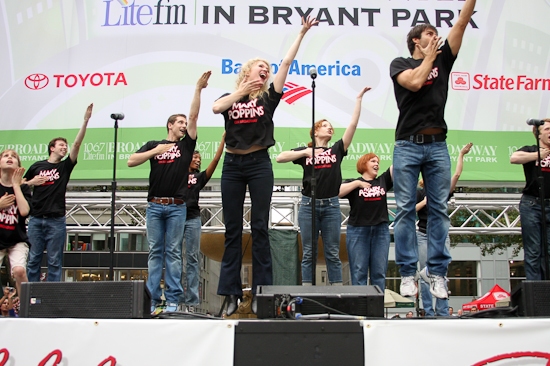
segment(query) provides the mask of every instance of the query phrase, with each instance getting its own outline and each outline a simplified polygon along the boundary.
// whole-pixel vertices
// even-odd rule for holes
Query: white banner
[[[53,366],[57,365],[70,366],[95,366],[204,365],[229,366],[233,364],[235,321],[225,320],[174,320],[160,319],[142,320],[136,319],[122,320],[100,319],[16,319],[2,318],[0,322],[0,366]]]
[[[363,321],[365,352],[365,365],[405,365],[409,366],[448,365],[474,365],[509,366],[516,365],[529,366],[550,364],[550,318],[513,318],[491,319],[434,319],[430,320],[410,319],[400,319],[380,321]]]
[[[126,118],[120,127],[161,127],[170,113],[187,113],[197,79],[206,70],[213,70],[209,86],[203,93],[203,109],[200,126],[223,126],[222,118],[210,113],[210,106],[221,94],[232,90],[241,63],[252,57],[267,58],[276,72],[280,61],[300,30],[301,15],[312,15],[320,20],[320,25],[308,32],[289,74],[285,97],[276,115],[276,127],[310,127],[311,109],[309,67],[314,65],[318,68],[316,116],[329,119],[335,127],[347,127],[357,94],[365,85],[373,88],[364,98],[360,127],[394,129],[398,113],[389,72],[390,61],[397,56],[409,56],[405,37],[412,26],[430,22],[445,37],[459,15],[463,0],[307,0],[278,0],[267,3],[249,0],[220,1],[206,0],[0,0],[0,18],[4,21],[0,31],[0,90],[1,130],[79,128],[86,105],[95,102],[92,128],[112,126],[111,113],[125,112]],[[550,37],[544,25],[550,17],[550,2],[546,0],[478,0],[453,72],[446,117],[450,130],[502,131],[525,130],[526,117],[541,118],[550,115],[548,65]]]

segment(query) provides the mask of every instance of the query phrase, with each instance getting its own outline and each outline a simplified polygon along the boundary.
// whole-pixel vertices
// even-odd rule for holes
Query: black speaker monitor
[[[518,316],[535,317],[539,316],[550,317],[550,281],[547,280],[543,281],[535,281],[525,280],[511,292],[511,304],[518,307]]]
[[[20,316],[31,318],[100,318],[105,319],[150,318],[151,296],[143,281],[106,281],[104,282],[31,282],[22,284],[20,300],[21,301]]]
[[[285,304],[292,300],[298,298],[302,299],[301,303],[294,303],[295,308],[295,312],[303,315],[324,314],[339,314],[326,308],[328,307],[343,313],[351,315],[371,317],[384,317],[384,292],[379,289],[378,286],[258,286],[257,295],[258,318],[280,318],[285,317],[284,310]]]

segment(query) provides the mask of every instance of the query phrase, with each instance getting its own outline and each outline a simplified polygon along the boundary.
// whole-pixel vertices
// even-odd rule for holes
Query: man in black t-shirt
[[[390,66],[390,75],[393,81],[396,100],[400,112],[396,130],[396,138],[393,161],[394,171],[394,186],[397,208],[394,232],[396,247],[396,263],[400,266],[401,280],[400,292],[404,296],[415,296],[417,292],[415,280],[418,257],[415,238],[415,221],[416,187],[420,171],[424,177],[428,199],[430,203],[428,237],[430,256],[427,261],[426,275],[430,282],[430,290],[437,298],[448,298],[446,281],[447,267],[451,259],[450,254],[445,249],[445,239],[448,233],[449,223],[446,198],[450,188],[450,159],[446,144],[447,126],[444,119],[444,112],[447,96],[450,72],[460,48],[465,30],[469,23],[475,7],[476,0],[466,0],[456,22],[450,31],[444,45],[434,26],[424,24],[414,27],[407,36],[408,47],[412,57],[407,58],[399,57],[393,60]]]
[[[166,302],[165,312],[173,312],[177,310],[179,299],[183,291],[181,283],[182,265],[181,247],[183,238],[187,211],[186,205],[187,193],[188,170],[196,144],[197,132],[196,126],[200,107],[200,98],[201,92],[207,85],[211,72],[207,71],[197,82],[189,114],[189,121],[184,114],[175,114],[169,117],[166,125],[168,133],[167,139],[160,141],[149,141],[135,153],[131,155],[128,161],[128,167],[134,167],[149,161],[150,165],[149,185],[146,214],[146,227],[149,246],[147,286],[152,296],[151,312],[156,312],[161,302],[162,291],[160,285],[164,266],[165,268],[164,294]]]
[[[548,268],[545,262],[542,238],[542,222],[540,194],[538,159],[538,153],[536,145],[522,147],[511,155],[510,162],[514,164],[522,164],[526,181],[520,203],[520,211],[524,257],[526,280],[534,280],[549,279],[543,277]],[[544,119],[545,123],[541,126],[533,126],[533,133],[539,139],[540,147],[540,172],[543,178],[543,191],[545,202],[545,212],[547,231],[547,238],[550,244],[550,119]],[[539,134],[536,133],[539,128]]]
[[[28,282],[39,282],[41,274],[41,264],[44,250],[46,250],[48,260],[47,281],[61,281],[62,273],[63,250],[66,240],[65,199],[66,189],[72,172],[76,164],[81,144],[84,138],[89,120],[92,114],[93,104],[89,104],[85,113],[84,121],[70,149],[69,157],[64,159],[68,152],[67,140],[62,137],[52,139],[48,145],[49,159],[34,163],[28,170],[25,175],[28,185],[34,186],[33,194],[31,202],[31,214],[28,224],[28,234],[31,244],[27,268]]]

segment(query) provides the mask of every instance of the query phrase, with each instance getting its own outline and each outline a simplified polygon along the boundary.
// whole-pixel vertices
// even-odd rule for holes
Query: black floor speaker
[[[380,290],[378,286],[258,286],[257,293],[257,316],[262,319],[285,318],[293,318],[295,313],[301,316],[313,318],[318,314],[320,319],[327,314],[335,314],[337,318],[346,314],[355,316],[374,317],[384,317],[384,292]]]
[[[22,284],[20,300],[21,301],[20,316],[30,318],[90,318],[113,319],[144,318],[150,318],[151,297],[144,281],[122,281],[118,282],[106,281],[104,282],[31,282]]]
[[[536,316],[550,317],[550,281],[547,280],[543,281],[533,281],[525,280],[511,292],[511,306],[518,306],[518,315],[528,317],[538,317]]]

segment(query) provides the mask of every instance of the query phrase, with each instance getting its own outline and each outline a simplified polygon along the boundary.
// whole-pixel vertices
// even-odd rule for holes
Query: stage
[[[476,319],[468,318],[430,319],[314,320],[235,320],[183,318],[179,319],[53,319],[1,318],[0,366],[58,365],[69,366],[103,365],[107,366],[166,365],[331,365],[506,365],[546,365],[550,360],[550,318],[508,318]]]

